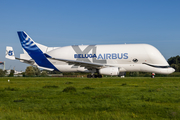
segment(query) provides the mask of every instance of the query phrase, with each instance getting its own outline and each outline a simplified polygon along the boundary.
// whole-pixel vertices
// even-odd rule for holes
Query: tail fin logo
[[[32,39],[24,32],[18,32],[19,37],[23,48],[25,49],[32,50],[37,50],[38,48]]]
[[[15,58],[14,52],[12,47],[8,46],[6,46],[6,53],[5,57],[9,59],[14,60]]]
[[[11,51],[8,51],[8,55],[11,56],[13,55],[13,51],[9,50]]]

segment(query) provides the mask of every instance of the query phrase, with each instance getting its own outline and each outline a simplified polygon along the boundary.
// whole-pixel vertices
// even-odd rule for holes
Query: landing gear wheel
[[[102,78],[102,75],[98,75],[98,78]]]
[[[155,73],[152,73],[151,78],[154,78],[155,77]]]
[[[89,74],[88,73],[87,78],[102,78],[102,75],[98,74],[95,74],[91,75],[93,74]]]
[[[89,74],[88,73],[87,78],[91,78],[92,76],[93,75]]]
[[[93,75],[93,78],[97,78],[99,76],[97,75]]]

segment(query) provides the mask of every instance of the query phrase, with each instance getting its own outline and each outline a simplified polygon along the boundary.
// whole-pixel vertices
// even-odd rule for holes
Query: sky
[[[144,43],[152,45],[158,49],[166,59],[179,55],[180,53],[180,4],[180,0],[135,0],[37,0],[0,0],[0,61],[5,61],[6,69],[15,69],[19,71],[24,71],[28,65],[17,60],[9,60],[5,58],[6,46],[12,46],[16,57],[19,57],[23,52],[18,38],[17,31],[25,31],[36,42],[51,47],[61,47],[70,45],[109,44],[135,44]],[[4,68],[1,64],[0,69]]]

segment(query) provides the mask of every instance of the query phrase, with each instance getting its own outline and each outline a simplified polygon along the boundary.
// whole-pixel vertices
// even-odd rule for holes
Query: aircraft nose
[[[171,73],[175,72],[175,70],[173,67],[171,71],[173,72]]]

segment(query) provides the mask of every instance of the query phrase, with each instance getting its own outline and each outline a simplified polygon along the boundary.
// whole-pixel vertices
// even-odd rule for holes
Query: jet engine
[[[119,75],[120,71],[119,67],[106,67],[108,68],[103,68],[99,70],[99,73],[103,75]]]

